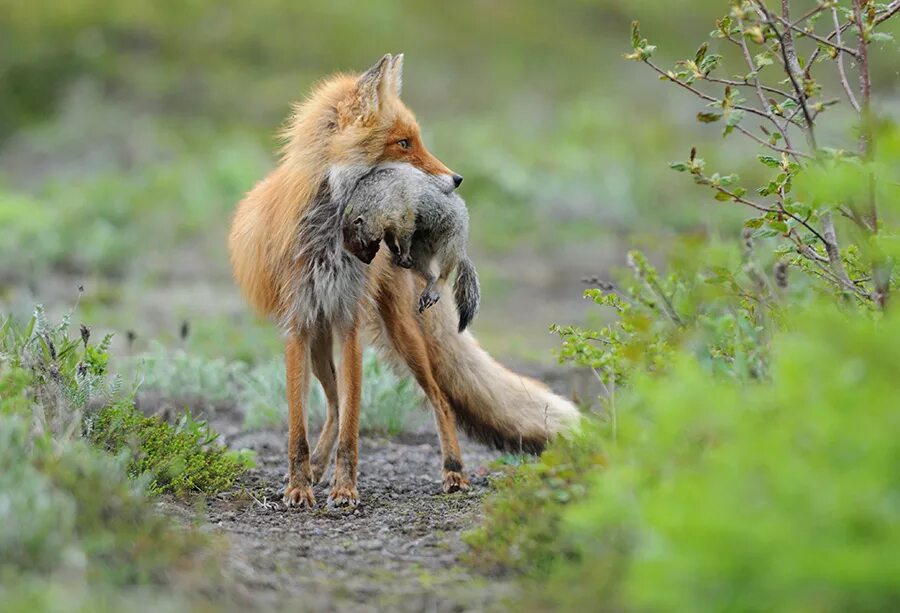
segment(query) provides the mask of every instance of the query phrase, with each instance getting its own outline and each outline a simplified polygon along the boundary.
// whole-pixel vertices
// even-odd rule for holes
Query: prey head
[[[343,226],[343,240],[345,249],[367,264],[371,263],[378,252],[382,238],[383,232],[365,219],[363,215],[346,217]]]

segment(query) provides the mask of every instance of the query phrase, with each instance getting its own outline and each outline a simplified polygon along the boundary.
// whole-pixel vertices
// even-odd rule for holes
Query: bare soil
[[[500,578],[481,575],[460,561],[467,548],[460,536],[478,522],[482,499],[488,491],[489,463],[499,454],[470,441],[463,441],[467,474],[473,487],[466,493],[442,494],[439,446],[435,434],[407,434],[397,437],[364,436],[361,441],[358,487],[361,503],[354,509],[337,510],[326,507],[327,483],[315,487],[317,505],[313,510],[288,509],[280,502],[286,463],[286,432],[278,430],[245,432],[229,416],[220,414],[211,419],[232,448],[250,448],[257,452],[257,466],[246,474],[236,489],[207,500],[200,513],[214,533],[225,537],[224,569],[227,600],[239,606],[262,610],[323,611],[502,611],[504,598],[512,594],[513,584]],[[188,516],[198,512],[188,503],[169,502],[167,511]]]

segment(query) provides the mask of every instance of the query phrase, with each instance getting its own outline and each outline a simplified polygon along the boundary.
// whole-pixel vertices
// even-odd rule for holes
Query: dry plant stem
[[[835,230],[832,218],[830,212],[826,212],[821,216],[825,240],[825,246],[828,257],[829,263],[834,274],[839,280],[842,286],[847,290],[856,292],[860,289],[849,279],[840,254]]]

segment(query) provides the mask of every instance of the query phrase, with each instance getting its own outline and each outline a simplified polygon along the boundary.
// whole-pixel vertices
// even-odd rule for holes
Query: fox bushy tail
[[[457,310],[459,315],[458,332],[463,332],[476,315],[480,304],[480,286],[476,270],[471,260],[466,256],[461,259],[457,266],[456,278],[454,284],[454,294]]]
[[[512,451],[539,452],[551,438],[558,434],[571,431],[581,419],[577,408],[569,401],[555,394],[540,382],[517,374],[504,367],[483,350],[470,332],[458,332],[455,314],[449,300],[440,300],[421,321],[434,376],[441,390],[447,397],[461,428],[471,436],[500,449]]]

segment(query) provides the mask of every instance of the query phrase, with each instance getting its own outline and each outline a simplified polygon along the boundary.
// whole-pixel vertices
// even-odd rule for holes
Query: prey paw
[[[329,494],[327,503],[329,507],[355,507],[359,501],[359,495],[357,489],[351,485],[345,485],[335,484]]]
[[[288,507],[311,508],[315,506],[315,500],[312,489],[308,486],[295,486],[287,485],[283,498],[284,504]]]
[[[468,481],[464,475],[458,472],[452,471],[444,471],[442,483],[442,489],[444,493],[451,493],[459,491],[465,491],[469,490],[470,486]]]
[[[408,269],[412,268],[413,262],[411,256],[408,254],[403,255],[395,254],[393,260],[395,265]]]
[[[438,302],[440,298],[440,293],[434,289],[423,291],[419,299],[418,308],[420,314]]]

